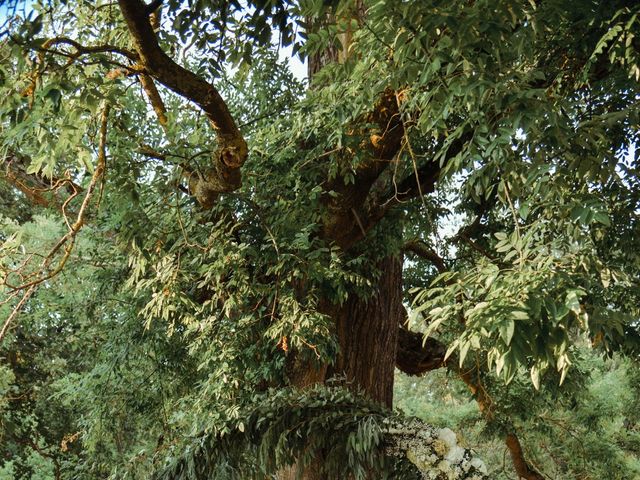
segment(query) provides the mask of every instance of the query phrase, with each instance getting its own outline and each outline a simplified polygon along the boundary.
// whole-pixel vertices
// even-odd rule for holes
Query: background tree
[[[0,49],[3,103],[0,109],[7,211],[3,220],[3,367],[0,378],[5,398],[6,469],[27,477],[47,461],[54,477],[157,476],[161,478],[240,477],[362,478],[427,476],[481,477],[481,466],[456,444],[455,435],[391,413],[395,365],[414,376],[446,366],[464,382],[496,437],[505,441],[520,478],[545,478],[526,455],[518,436],[538,407],[518,422],[509,384],[518,383],[517,393],[542,403],[559,397],[558,383],[577,395],[582,381],[577,345],[638,357],[638,181],[635,143],[638,139],[638,5],[634,2],[484,0],[473,2],[405,1],[264,1],[205,0],[196,2],[123,0],[116,3],[37,2],[31,5],[8,5]],[[294,79],[276,51],[285,45],[308,59],[311,89]]]

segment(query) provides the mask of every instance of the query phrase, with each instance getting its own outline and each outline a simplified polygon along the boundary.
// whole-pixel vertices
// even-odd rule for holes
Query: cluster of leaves
[[[384,455],[384,434],[392,418],[378,405],[339,387],[317,386],[303,391],[288,389],[266,392],[256,397],[254,404],[259,406],[246,414],[233,425],[226,428],[227,434],[215,431],[200,435],[182,455],[154,477],[159,480],[168,479],[194,479],[213,474],[218,478],[266,478],[299,461],[298,465],[311,465],[326,478],[367,478],[368,472],[375,471],[379,478],[419,478],[419,473],[405,459],[405,464]],[[321,455],[322,463],[316,462]]]
[[[416,140],[416,152],[437,161],[452,142],[471,129],[473,136],[463,153],[446,166],[452,172],[450,188],[461,188],[465,195],[453,199],[462,228],[440,247],[444,257],[455,257],[451,272],[427,280],[414,299],[414,317],[422,319],[426,335],[439,334],[458,351],[461,364],[469,351],[477,351],[509,381],[519,365],[526,365],[537,387],[541,371],[551,367],[566,375],[570,362],[566,347],[583,333],[607,350],[637,349],[638,308],[622,298],[637,295],[638,263],[629,250],[620,257],[618,243],[632,241],[624,234],[618,240],[616,231],[636,228],[638,201],[635,191],[637,157],[633,145],[638,139],[638,88],[631,72],[607,65],[622,55],[610,42],[620,34],[632,45],[637,31],[637,7],[623,3],[606,6],[587,1],[570,7],[566,3],[474,2],[461,15],[446,7],[424,3],[424,10],[407,7],[392,16],[400,32],[392,43],[396,71],[417,69],[418,45],[435,65],[421,74],[425,81],[409,93],[412,107],[421,111],[414,133],[441,135],[446,139],[434,148]],[[624,211],[628,228],[618,223],[615,212]],[[574,29],[584,29],[578,46]],[[430,243],[436,237],[418,233]],[[629,52],[624,62],[635,64]],[[421,126],[421,119],[437,122]],[[539,33],[554,30],[551,38]]]

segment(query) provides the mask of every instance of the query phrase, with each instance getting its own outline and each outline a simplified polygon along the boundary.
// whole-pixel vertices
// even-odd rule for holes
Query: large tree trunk
[[[405,313],[402,303],[402,260],[397,257],[389,257],[379,262],[380,275],[374,286],[373,294],[364,298],[353,294],[347,301],[339,305],[322,302],[319,309],[333,319],[340,350],[334,365],[320,366],[297,355],[293,356],[289,371],[290,383],[300,389],[332,378],[343,381],[351,389],[362,392],[375,401],[388,407],[392,407],[394,372],[398,339],[399,325]]]
[[[351,297],[342,305],[332,306],[330,315],[334,318],[340,349],[336,363],[328,369],[328,377],[344,377],[350,388],[362,391],[372,399],[390,408],[392,404],[394,371],[398,336],[398,326],[403,315],[402,298],[402,263],[399,257],[388,257],[379,264],[380,276],[375,286],[374,294],[367,298]]]
[[[289,366],[289,378],[292,385],[302,388],[331,379],[343,381],[348,388],[363,393],[373,400],[391,408],[393,397],[394,372],[398,339],[398,327],[405,314],[402,304],[402,256],[385,258],[376,266],[380,273],[374,286],[372,295],[363,298],[353,294],[342,304],[333,304],[326,299],[319,301],[319,309],[332,318],[340,349],[334,364],[320,366],[313,361],[294,354]],[[352,31],[348,31],[340,35],[341,48],[332,47],[308,58],[309,81],[324,66],[330,63],[345,61],[349,54]],[[298,464],[283,470],[278,475],[279,480],[318,480],[326,478],[320,473],[321,454],[315,462],[301,472]],[[364,16],[364,9],[362,0],[357,0],[349,10],[342,12],[343,17],[361,20]],[[351,241],[335,237],[334,232],[325,232],[326,237],[342,247],[346,252],[359,240],[352,237]],[[335,22],[334,12],[328,10],[324,19],[307,20],[311,30],[322,28],[325,22],[331,23]],[[371,185],[369,181],[357,194],[363,202]],[[350,203],[347,208],[349,221],[356,225],[355,220],[352,216],[353,207]],[[385,152],[376,152],[376,158],[393,157]],[[351,229],[345,228],[341,233],[349,236]],[[388,127],[386,119],[383,124]]]
[[[331,378],[337,378],[350,388],[363,393],[373,400],[391,408],[393,395],[394,372],[398,339],[398,325],[404,315],[404,309],[402,305],[402,260],[398,257],[388,257],[380,262],[378,266],[380,273],[371,296],[362,298],[352,294],[345,303],[339,305],[321,302],[321,310],[333,318],[340,349],[335,364],[328,366],[319,366],[311,361],[307,361],[294,357],[290,370],[290,381],[295,387],[303,388],[315,383],[321,383]],[[302,477],[297,477],[299,467],[295,465],[279,473],[279,480],[291,480],[298,478],[305,480],[319,480],[324,478],[320,472],[319,465],[313,465],[302,472]],[[321,463],[321,457],[315,463]]]

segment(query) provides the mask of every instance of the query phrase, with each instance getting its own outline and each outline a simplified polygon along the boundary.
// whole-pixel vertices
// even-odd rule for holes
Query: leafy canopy
[[[249,146],[241,188],[217,196],[214,208],[202,211],[190,194],[190,179],[206,177],[221,140],[197,106],[158,84],[167,119],[159,122],[131,60],[132,39],[116,3],[51,1],[9,7],[0,42],[0,149],[5,165],[2,191],[2,319],[9,318],[34,279],[41,279],[1,343],[0,402],[2,444],[10,446],[12,469],[24,476],[38,470],[40,460],[71,478],[138,477],[184,461],[183,448],[197,439],[264,434],[262,425],[283,407],[256,409],[268,388],[287,384],[287,360],[292,351],[319,363],[332,363],[338,349],[332,322],[318,307],[321,299],[339,303],[353,297],[371,295],[379,259],[402,253],[408,241],[423,243],[436,255],[405,262],[405,290],[413,327],[448,344],[456,362],[513,380],[525,371],[536,388],[570,378],[576,343],[589,343],[608,354],[619,349],[638,358],[639,246],[638,129],[640,8],[636,1],[482,0],[467,2],[366,0],[357,4],[367,14],[356,19],[352,2],[171,0],[164,3],[158,37],[160,47],[180,64],[218,88]],[[367,194],[365,206],[379,215],[355,247],[347,249],[322,234],[330,223],[329,198],[346,201],[332,186],[355,184],[368,160],[368,146],[384,136],[367,117],[382,98],[391,98],[402,128],[401,146]],[[284,45],[310,60],[339,47],[348,33],[350,54],[318,71],[310,88],[292,76],[277,50]],[[378,411],[357,427],[351,462],[334,462],[351,473],[371,466]],[[262,457],[270,472],[288,462],[302,441],[286,434],[291,426],[276,422],[265,438],[280,446],[281,458]],[[338,420],[343,411],[330,390],[318,394]],[[54,247],[70,231],[73,251]],[[241,469],[256,466],[240,454]],[[85,198],[91,208],[77,217]]]

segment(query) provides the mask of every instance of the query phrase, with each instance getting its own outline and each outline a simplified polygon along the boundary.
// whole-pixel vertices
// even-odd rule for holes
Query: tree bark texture
[[[335,365],[329,367],[327,376],[344,377],[350,388],[363,391],[372,399],[390,408],[392,407],[394,371],[398,338],[398,326],[404,311],[402,304],[402,260],[397,257],[388,257],[379,264],[380,276],[375,286],[375,293],[367,298],[351,297],[342,305],[332,307],[332,317],[334,318],[340,349]]]
[[[365,298],[352,295],[345,303],[338,305],[323,301],[319,309],[333,319],[340,350],[334,364],[327,366],[320,366],[297,355],[293,354],[289,370],[290,384],[300,388],[323,382],[331,378],[343,379],[347,386],[355,391],[363,392],[370,398],[388,407],[392,407],[394,373],[399,331],[398,327],[405,313],[402,303],[402,260],[398,257],[387,257],[379,263],[380,275],[375,284],[373,294]]]
[[[390,408],[392,407],[395,362],[399,331],[398,325],[406,313],[402,304],[402,259],[398,257],[387,257],[378,264],[380,274],[374,286],[373,294],[367,297],[350,296],[345,303],[339,305],[321,302],[320,309],[333,319],[340,350],[334,365],[319,366],[310,361],[303,360],[297,355],[293,356],[290,372],[290,381],[294,386],[302,388],[334,378],[344,382],[347,387],[363,393],[373,400]],[[289,468],[281,470],[278,475],[278,480],[326,480],[320,472],[321,457],[316,462],[299,474],[300,465],[294,465]]]

